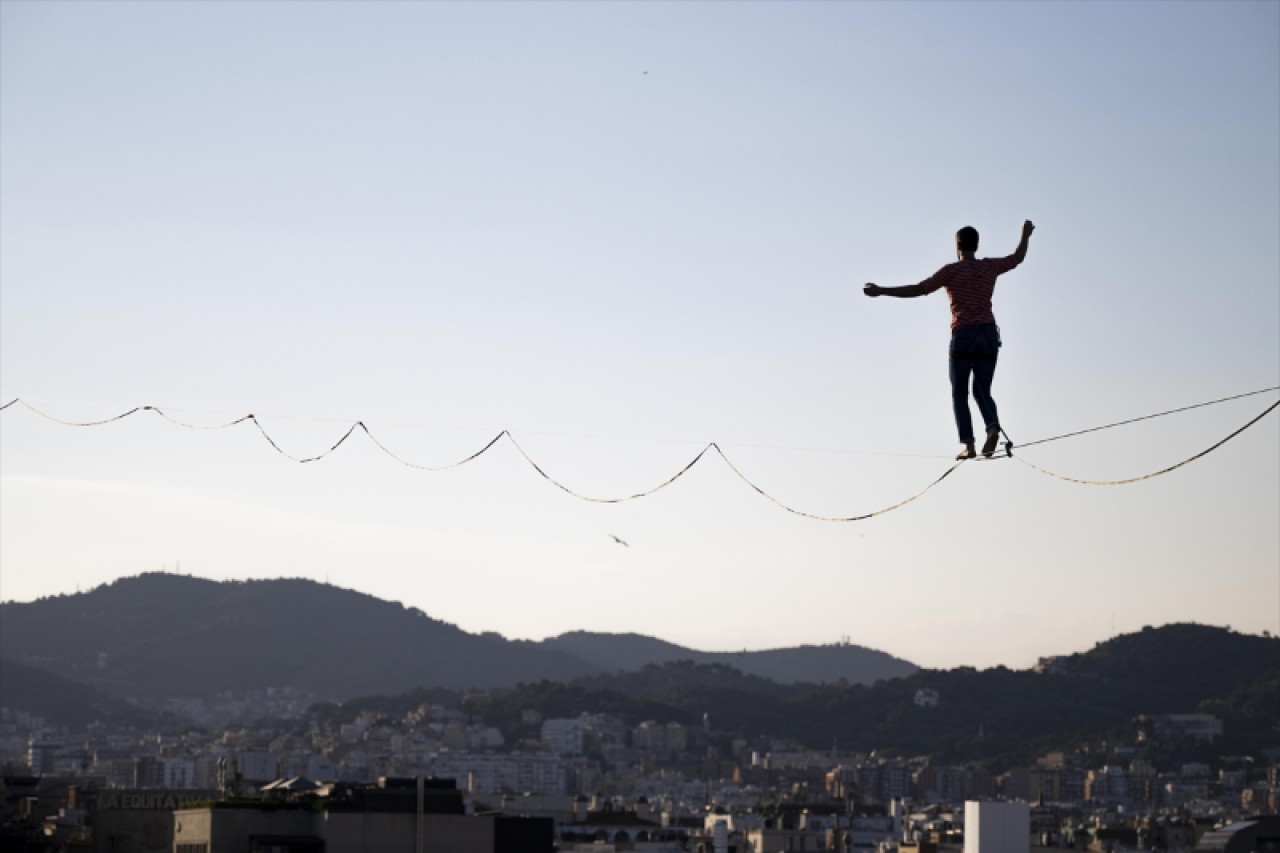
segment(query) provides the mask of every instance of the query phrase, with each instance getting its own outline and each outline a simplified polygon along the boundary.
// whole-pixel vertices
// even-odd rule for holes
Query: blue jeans
[[[998,327],[993,324],[979,324],[959,327],[953,331],[950,346],[949,367],[954,414],[960,442],[964,444],[974,444],[973,426],[968,402],[970,375],[973,379],[972,392],[988,432],[999,428],[996,403],[990,394],[1001,341]]]

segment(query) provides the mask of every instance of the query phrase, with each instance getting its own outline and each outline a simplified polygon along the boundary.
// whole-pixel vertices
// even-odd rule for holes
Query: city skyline
[[[89,422],[149,404],[198,427],[253,413],[279,446],[302,458],[322,453],[356,420],[403,458],[428,467],[457,462],[506,429],[548,476],[587,496],[622,496],[654,487],[713,441],[750,481],[788,506],[824,517],[867,514],[918,493],[950,466],[956,447],[946,380],[946,298],[870,301],[861,286],[918,283],[953,258],[955,229],[975,225],[982,257],[1010,254],[1024,219],[1037,223],[1026,262],[1000,279],[994,303],[1005,343],[994,388],[1011,439],[1029,442],[1280,384],[1280,5],[1251,3],[1033,4],[124,3],[0,4],[0,405],[17,397],[61,420]],[[850,641],[930,667],[1028,665],[1148,625],[1190,622],[1280,634],[1280,418],[1273,414],[1196,463],[1146,482],[1104,488],[1060,482],[1013,461],[964,465],[909,507],[842,525],[793,516],[754,493],[719,458],[705,458],[668,490],[622,505],[585,503],[545,482],[506,439],[462,469],[427,473],[396,464],[361,434],[314,465],[283,460],[252,426],[190,431],[146,413],[93,429],[62,427],[14,405],[0,415],[0,600],[28,601],[167,567],[211,579],[305,577],[411,605],[466,630],[535,640],[573,630],[640,633],[708,652]],[[1025,461],[1079,480],[1119,480],[1155,471],[1205,450],[1275,402],[1271,393],[1027,449]]]

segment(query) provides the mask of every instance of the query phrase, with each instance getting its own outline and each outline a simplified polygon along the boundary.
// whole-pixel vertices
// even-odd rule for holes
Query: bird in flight
[[[617,536],[610,533],[611,538],[617,543],[626,547],[630,547],[628,543]]]

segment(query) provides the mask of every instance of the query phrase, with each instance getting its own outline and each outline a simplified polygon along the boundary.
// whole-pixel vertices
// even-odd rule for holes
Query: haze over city
[[[862,284],[913,285],[955,258],[955,230],[976,226],[982,257],[1011,254],[1024,219],[1037,224],[1026,261],[997,285],[994,305],[1004,341],[995,387],[1007,433],[1018,444],[1258,390],[1269,392],[1013,452],[1040,467],[1081,480],[1121,480],[1159,470],[1212,447],[1276,401],[1280,375],[1280,5],[1276,3],[146,3],[0,3],[0,405],[16,398],[60,420],[97,422],[147,404],[198,427],[253,415],[288,454],[321,455],[357,420],[405,461],[439,467],[470,456],[506,429],[547,475],[588,496],[623,497],[663,483],[713,440],[750,480],[787,505],[815,515],[865,515],[914,495],[951,467],[956,447],[946,368],[947,299],[866,300]],[[359,431],[324,460],[298,465],[275,451],[249,421],[217,431],[181,428],[147,411],[96,428],[63,426],[17,404],[0,413],[0,599],[27,602],[161,569],[213,579],[305,577],[400,602],[468,630],[536,640],[577,629],[639,633],[706,651],[852,641],[930,667],[1029,665],[1144,626],[1193,621],[1255,634],[1280,631],[1280,417],[1273,413],[1193,464],[1140,483],[1103,487],[1064,482],[1009,459],[963,465],[915,502],[862,522],[830,523],[794,515],[756,494],[714,453],[660,493],[624,503],[586,503],[548,483],[505,438],[473,463],[435,473],[399,465]]]

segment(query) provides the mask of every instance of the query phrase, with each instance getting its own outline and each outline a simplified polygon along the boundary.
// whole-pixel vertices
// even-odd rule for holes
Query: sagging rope
[[[97,421],[75,422],[57,418],[34,407],[17,397],[0,407],[1,412],[18,403],[39,416],[63,425],[82,427],[103,425],[119,421],[143,411],[151,411],[173,424],[192,429],[224,429],[248,421],[252,422],[272,448],[289,460],[302,464],[318,461],[335,452],[358,428],[381,450],[397,462],[412,469],[435,472],[460,467],[480,457],[505,437],[525,461],[543,478],[571,496],[589,502],[609,504],[626,502],[651,495],[668,487],[687,473],[713,449],[735,475],[757,493],[791,514],[814,520],[833,522],[849,522],[867,520],[900,508],[915,501],[949,476],[967,460],[956,462],[923,489],[903,500],[875,511],[853,516],[826,516],[795,509],[767,492],[743,473],[715,442],[708,443],[693,459],[669,478],[649,489],[618,497],[597,497],[580,493],[552,477],[525,451],[508,430],[503,430],[477,451],[455,462],[440,466],[426,466],[411,462],[401,457],[376,438],[363,421],[357,421],[325,452],[309,457],[299,457],[285,451],[272,437],[253,413],[220,424],[204,426],[187,423],[173,418],[155,406],[139,406],[113,417]],[[1280,406],[1279,400],[1249,422],[1208,448],[1171,466],[1141,476],[1111,481],[1092,481],[1069,477],[1049,471],[1024,460],[1021,456],[1014,457],[1036,471],[1065,481],[1088,485],[1123,485],[1153,478],[1171,472],[1203,457],[1230,441]],[[1018,449],[1278,390],[1280,386],[1276,386],[1030,442]],[[1014,445],[1005,433],[1005,453],[1012,458]]]
[[[748,478],[733,464],[718,446],[711,444],[731,470],[745,483],[762,496],[788,512],[809,519],[828,522],[853,522],[865,520],[882,515],[912,503],[945,479],[967,460],[957,461],[926,487],[915,494],[899,502],[872,512],[860,515],[841,517],[819,515],[795,509],[769,494]]]
[[[1170,466],[1142,475],[1119,480],[1087,480],[1070,477],[1048,470],[1029,462],[1019,455],[1014,457],[1023,464],[1038,472],[1063,481],[1092,486],[1108,486],[1125,485],[1151,479],[1172,472],[1205,456],[1222,446],[1255,424],[1275,409],[1280,406],[1279,400],[1251,420],[1224,438],[1204,450]],[[1095,431],[1094,429],[1043,440],[1037,443],[1054,440]],[[1156,416],[1149,416],[1120,423],[1130,423]],[[1173,411],[1183,411],[1200,406],[1193,406]],[[1006,452],[1012,456],[1012,450],[1006,445]]]
[[[456,462],[439,466],[426,466],[414,463],[404,459],[392,451],[375,437],[363,422],[357,422],[357,424],[375,445],[394,460],[407,467],[417,470],[432,472],[438,472],[462,466],[480,457],[505,436],[509,437],[509,433],[505,430],[498,434],[480,449],[468,456]]]
[[[715,444],[711,442],[705,447],[688,463],[668,479],[649,489],[621,497],[605,498],[588,496],[575,491],[548,475],[523,449],[509,432],[503,431],[505,435],[523,458],[545,479],[568,494],[585,501],[596,503],[610,504],[626,502],[651,495],[671,485],[694,467]]]

